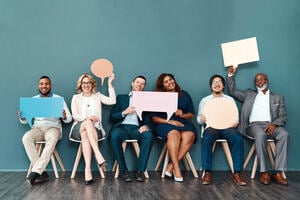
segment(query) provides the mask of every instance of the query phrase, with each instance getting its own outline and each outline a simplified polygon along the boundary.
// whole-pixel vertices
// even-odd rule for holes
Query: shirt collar
[[[53,93],[51,91],[47,97],[53,97]],[[42,97],[41,93],[40,95],[39,93],[39,97]]]
[[[258,91],[259,94],[268,95],[270,94],[270,90],[268,89],[265,94],[261,91]]]
[[[212,94],[211,94],[213,98],[220,98],[220,97],[216,97]],[[222,93],[221,97],[225,97],[224,96],[224,93]]]

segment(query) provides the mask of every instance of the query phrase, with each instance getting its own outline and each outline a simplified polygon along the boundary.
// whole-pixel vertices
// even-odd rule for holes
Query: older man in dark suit
[[[261,183],[266,185],[270,183],[270,179],[281,185],[286,185],[288,184],[287,180],[283,177],[282,172],[287,169],[287,155],[288,139],[289,135],[287,131],[284,127],[287,119],[287,115],[285,106],[284,97],[270,92],[268,88],[269,81],[266,75],[262,73],[258,73],[255,77],[255,83],[257,90],[248,89],[243,91],[236,88],[234,76],[237,69],[237,67],[232,66],[228,68],[227,87],[230,95],[243,103],[240,116],[241,117],[238,129],[242,134],[247,134],[255,139],[256,150],[260,166],[261,177],[260,178]],[[275,169],[270,177],[267,165],[267,139],[274,139],[276,143]]]
[[[111,111],[111,115],[110,117],[113,123],[109,136],[111,141],[113,152],[118,163],[121,171],[123,175],[123,179],[126,183],[132,181],[128,171],[122,147],[122,142],[128,139],[137,139],[140,146],[140,154],[138,159],[136,177],[136,181],[143,182],[144,180],[144,172],[146,169],[148,160],[153,142],[153,138],[151,130],[151,118],[147,113],[143,113],[142,120],[139,119],[136,112],[134,107],[131,106],[132,91],[143,91],[146,84],[146,78],[140,75],[134,78],[131,84],[131,92],[128,94],[118,95],[116,102]]]

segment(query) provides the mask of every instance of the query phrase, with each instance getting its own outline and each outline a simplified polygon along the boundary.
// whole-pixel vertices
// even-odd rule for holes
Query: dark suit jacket
[[[113,106],[111,111],[110,118],[113,123],[113,124],[109,132],[108,139],[110,139],[110,134],[113,129],[117,127],[122,123],[126,116],[122,116],[122,112],[129,106],[129,98],[130,98],[128,94],[124,94],[122,95],[118,95],[116,100],[116,104]],[[152,127],[152,123],[150,115],[150,113],[144,112],[142,114],[143,121],[138,118],[139,124],[141,126],[146,124],[151,132]]]
[[[245,134],[245,131],[249,124],[249,119],[256,96],[258,92],[254,90],[250,89],[243,91],[236,88],[234,76],[230,76],[232,77],[227,77],[227,87],[229,95],[233,96],[234,98],[243,103],[240,116],[240,121],[238,129],[242,134]],[[271,122],[277,125],[278,126],[284,126],[286,122],[287,118],[287,115],[285,106],[284,97],[273,93],[270,93],[270,106]]]

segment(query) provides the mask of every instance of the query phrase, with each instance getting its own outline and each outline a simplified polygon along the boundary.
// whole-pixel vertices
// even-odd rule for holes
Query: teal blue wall
[[[37,81],[40,76],[46,74],[52,78],[54,92],[64,96],[69,106],[74,93],[76,81],[80,74],[89,72],[92,61],[98,58],[106,58],[112,61],[116,78],[114,84],[117,93],[127,93],[132,76],[143,73],[148,79],[147,90],[152,90],[157,76],[164,71],[174,73],[179,84],[191,94],[196,109],[201,98],[209,94],[208,80],[211,75],[217,73],[226,75],[226,70],[223,66],[221,43],[257,36],[258,45],[261,61],[241,66],[236,79],[241,88],[253,87],[253,76],[258,72],[266,72],[269,76],[271,90],[285,96],[288,114],[287,128],[291,136],[288,156],[289,160],[289,170],[300,170],[300,163],[297,157],[297,144],[300,140],[298,124],[300,95],[298,82],[300,77],[299,61],[300,49],[299,37],[300,33],[300,0],[254,0],[250,1],[232,0],[174,0],[170,1],[152,0],[126,0],[91,0],[87,1],[73,0],[28,0],[24,1],[12,0],[0,0],[0,64],[1,80],[0,89],[2,93],[0,102],[1,108],[0,121],[1,125],[0,142],[0,170],[26,170],[29,164],[21,140],[22,136],[30,127],[20,124],[17,118],[20,97],[29,97],[37,94]],[[67,170],[71,170],[78,146],[68,140],[70,124],[64,126],[63,137],[57,146]],[[219,147],[214,157],[213,169],[220,170],[229,169],[222,152]],[[201,157],[201,143],[199,139],[190,151],[197,169],[199,169]],[[150,156],[148,169],[153,170],[161,146],[155,143]],[[101,149],[109,162],[109,170],[113,162],[110,145],[105,141],[101,143]],[[111,127],[108,117],[111,107],[104,105],[103,122],[106,131]],[[127,153],[131,169],[134,165],[131,154]],[[249,147],[249,143],[245,142],[245,152]],[[100,87],[100,91],[106,92],[105,87]],[[80,169],[84,168],[81,162]]]

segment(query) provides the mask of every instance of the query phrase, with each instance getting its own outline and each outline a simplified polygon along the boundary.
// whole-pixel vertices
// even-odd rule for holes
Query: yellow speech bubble
[[[109,60],[105,59],[98,59],[94,61],[93,62],[91,65],[91,70],[94,75],[100,78],[103,86],[104,80],[105,78],[110,76],[113,72],[113,66],[111,62]]]

